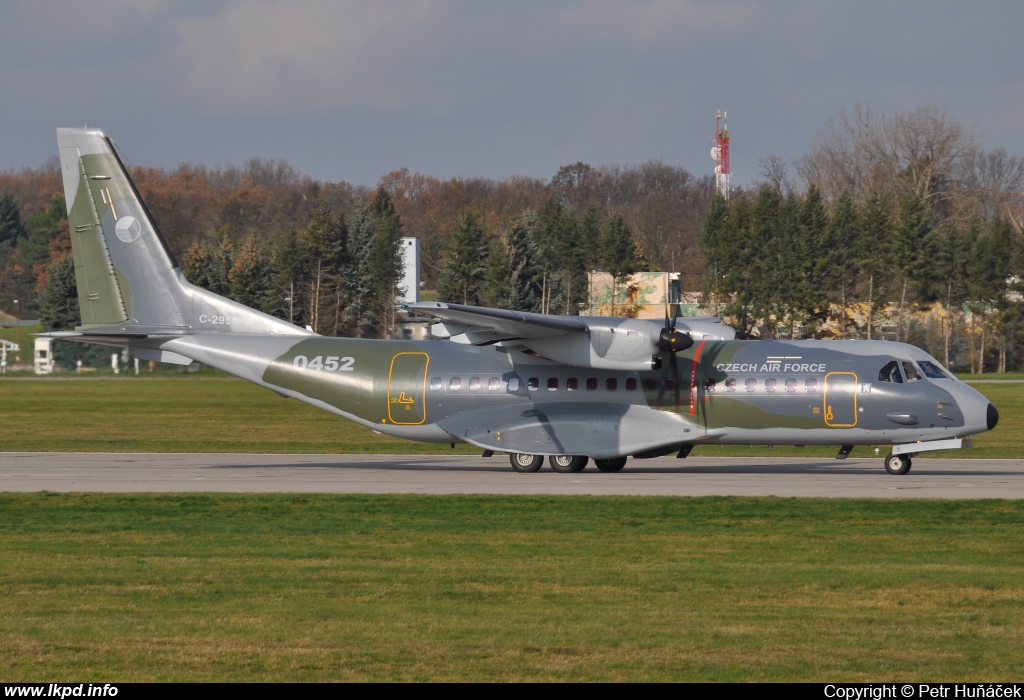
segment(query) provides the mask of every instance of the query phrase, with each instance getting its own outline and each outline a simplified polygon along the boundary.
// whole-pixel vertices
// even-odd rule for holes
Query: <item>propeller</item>
[[[670,320],[667,305],[665,311],[665,325],[659,334],[658,346],[659,354],[655,356],[655,363],[661,367],[661,380],[659,388],[658,403],[659,407],[669,381],[673,381],[673,387],[675,402],[678,407],[680,392],[680,377],[677,362],[676,353],[689,348],[695,343],[689,334],[674,329],[679,307],[673,304],[673,315]]]

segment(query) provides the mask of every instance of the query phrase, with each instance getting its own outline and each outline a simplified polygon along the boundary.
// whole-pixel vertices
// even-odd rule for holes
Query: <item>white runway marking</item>
[[[533,475],[513,472],[506,456],[311,455],[45,453],[0,453],[0,491],[115,492],[301,492],[358,493],[633,495],[694,496],[714,495],[915,498],[1024,498],[1024,460],[915,459],[912,471],[903,477],[886,474],[880,459],[752,458],[706,458],[630,460],[622,473],[600,474],[591,464],[583,474],[558,474],[546,467]]]

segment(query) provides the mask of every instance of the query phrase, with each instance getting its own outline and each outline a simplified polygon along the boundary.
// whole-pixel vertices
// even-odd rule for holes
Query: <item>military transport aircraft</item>
[[[983,396],[947,372],[937,361],[915,346],[881,341],[735,341],[735,331],[713,319],[666,319],[665,323],[623,318],[552,316],[432,302],[409,304],[405,311],[436,318],[431,340],[409,341],[323,337],[189,284],[161,236],[108,138],[100,130],[57,129],[82,322],[76,331],[49,334],[64,339],[128,348],[139,359],[185,364],[197,361],[387,434],[424,442],[467,442],[487,453],[508,452],[514,470],[534,473],[547,458],[555,472],[581,471],[591,458],[602,472],[621,471],[628,457],[686,456],[696,444],[837,445],[842,459],[857,445],[892,445],[884,464],[889,473],[906,474],[916,453],[969,446],[965,438],[995,428],[999,413]]]

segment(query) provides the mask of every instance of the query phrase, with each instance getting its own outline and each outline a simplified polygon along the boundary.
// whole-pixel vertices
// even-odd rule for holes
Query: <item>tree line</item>
[[[813,139],[810,150],[794,162],[804,188],[798,192],[784,162],[776,157],[762,158],[759,187],[711,203],[702,226],[704,292],[713,310],[734,315],[741,332],[828,338],[882,338],[914,343],[945,362],[980,372],[988,365],[1002,371],[1021,366],[1024,355],[1021,335],[1024,312],[1020,290],[1024,247],[1022,236],[1024,205],[1024,160],[1001,149],[986,151],[979,146],[979,136],[933,105],[883,115],[866,103],[857,103],[850,115],[844,111]]]
[[[767,333],[780,336],[885,338],[917,343],[948,363],[1012,368],[1020,365],[1018,273],[1021,261],[1021,214],[1024,209],[1024,159],[980,148],[978,136],[933,106],[883,116],[866,104],[856,104],[851,114],[842,113],[815,137],[808,152],[794,161],[798,187],[781,157],[764,157],[755,186],[715,198],[713,179],[655,160],[633,166],[569,164],[549,178],[441,178],[399,170],[382,177],[376,189],[312,180],[282,161],[252,159],[239,168],[182,164],[177,169],[131,168],[132,177],[189,281],[324,334],[376,337],[391,334],[402,235],[421,239],[424,286],[446,301],[556,314],[576,314],[587,303],[589,270],[608,270],[619,282],[643,268],[679,272],[683,290],[703,289],[706,311],[723,315],[747,334]],[[59,166],[54,158],[41,168],[0,172],[0,309],[10,312],[15,298],[23,316],[41,316],[54,328],[78,322]]]
[[[695,261],[703,206],[710,198],[709,179],[694,178],[686,170],[655,161],[629,167],[574,164],[562,168],[550,181],[532,178],[442,180],[401,170],[383,177],[375,191],[342,183],[322,183],[301,175],[282,161],[251,160],[241,168],[206,168],[185,163],[172,171],[135,167],[130,172],[159,229],[191,282],[321,333],[363,336],[388,335],[393,321],[390,305],[400,273],[391,253],[403,235],[421,239],[423,285],[457,301],[552,313],[577,313],[587,299],[587,271],[596,267],[614,271],[620,278],[649,264],[659,268],[662,259],[685,260],[695,285],[701,277]],[[55,301],[73,283],[68,233],[58,165],[54,160],[41,168],[0,174],[0,309],[10,311],[18,298],[22,314],[66,327],[78,314],[73,299],[62,306]]]

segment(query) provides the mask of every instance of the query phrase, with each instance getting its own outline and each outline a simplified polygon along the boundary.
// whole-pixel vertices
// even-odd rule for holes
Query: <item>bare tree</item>
[[[757,184],[766,183],[776,190],[783,193],[787,193],[793,189],[793,182],[789,175],[787,162],[780,156],[775,154],[759,158],[758,176],[759,180]]]
[[[830,119],[827,129],[814,138],[810,151],[796,160],[797,171],[806,184],[815,183],[830,200],[847,188],[858,201],[862,201],[873,191],[890,191],[900,194],[911,191],[928,203],[939,218],[946,218],[954,209],[946,205],[958,192],[957,176],[963,171],[964,164],[977,150],[978,137],[945,111],[931,104],[908,112],[896,111],[890,116],[879,114],[866,102],[856,102],[851,116],[841,110],[838,119]]]
[[[1011,219],[1017,205],[1024,200],[1024,158],[1013,157],[1001,148],[990,152],[974,149],[962,160],[958,174],[962,194],[960,207],[967,216],[976,212],[983,220],[988,220],[998,215],[1006,216]]]

